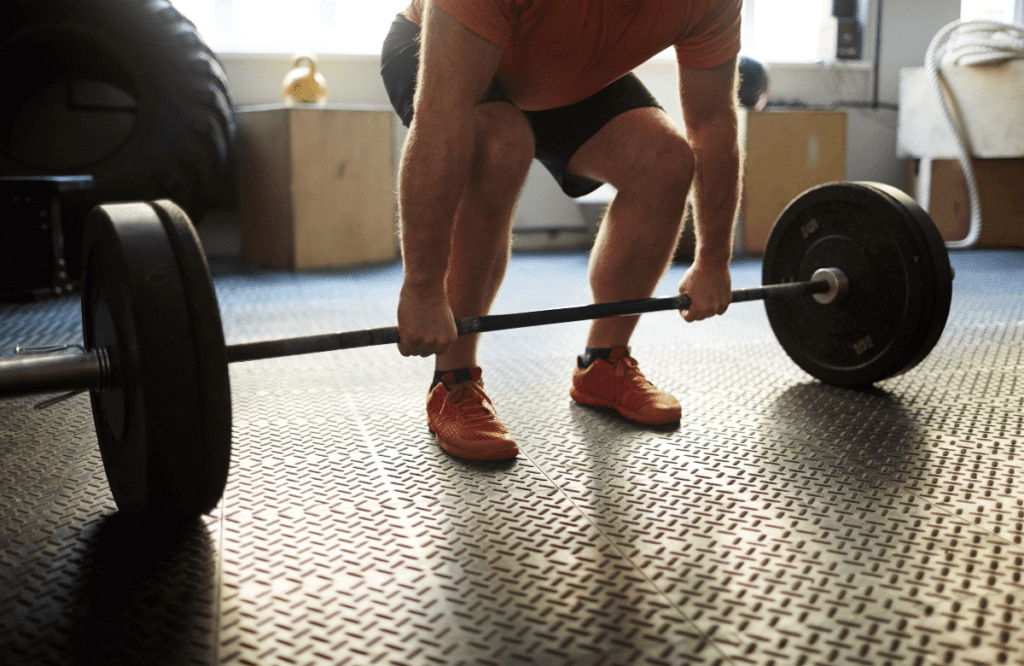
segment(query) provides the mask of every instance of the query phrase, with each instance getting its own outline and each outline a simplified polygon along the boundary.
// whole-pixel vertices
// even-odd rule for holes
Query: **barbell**
[[[24,357],[0,362],[0,398],[45,393],[88,390],[102,459],[114,499],[122,514],[180,522],[211,511],[223,497],[231,450],[231,403],[228,363],[398,343],[398,328],[391,327],[226,345],[211,274],[195,230],[185,213],[171,201],[98,205],[87,218],[83,243],[82,319],[84,344],[79,354]],[[929,216],[900,190],[876,183],[834,183],[810,189],[792,201],[777,220],[768,239],[763,262],[763,286],[733,291],[733,302],[764,300],[770,325],[785,351],[800,367],[822,382],[845,387],[864,387],[914,368],[931,350],[941,335],[949,311],[953,276],[945,246]],[[455,322],[460,335],[522,327],[689,308],[689,297],[679,295],[548,310],[463,318]]]

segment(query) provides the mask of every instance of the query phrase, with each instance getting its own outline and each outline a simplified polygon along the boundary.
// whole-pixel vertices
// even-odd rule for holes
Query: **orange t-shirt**
[[[542,110],[568,105],[587,98],[670,46],[675,46],[681,66],[696,69],[716,67],[737,56],[740,48],[741,0],[433,0],[437,5],[470,30],[505,50],[496,74],[512,101],[522,110]],[[405,13],[411,21],[422,23],[424,0],[414,0]]]

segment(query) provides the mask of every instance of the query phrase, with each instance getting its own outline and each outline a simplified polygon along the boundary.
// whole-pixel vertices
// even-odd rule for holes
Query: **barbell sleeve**
[[[0,398],[71,391],[81,389],[101,389],[109,382],[110,372],[108,356],[106,350],[91,350],[78,354],[22,358],[0,361]]]

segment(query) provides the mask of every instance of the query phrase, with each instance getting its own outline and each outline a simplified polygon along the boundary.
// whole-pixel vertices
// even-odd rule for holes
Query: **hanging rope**
[[[955,21],[942,29],[930,42],[925,58],[925,67],[938,95],[941,109],[953,132],[957,150],[957,157],[967,184],[970,202],[971,218],[967,237],[960,241],[950,241],[945,244],[950,248],[967,248],[975,244],[980,236],[982,221],[980,199],[971,157],[973,153],[966,130],[954,106],[955,100],[942,74],[942,69],[948,67],[997,65],[1024,58],[1024,26],[990,21]]]

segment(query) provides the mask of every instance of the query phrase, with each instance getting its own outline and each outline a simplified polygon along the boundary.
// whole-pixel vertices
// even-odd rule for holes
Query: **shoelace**
[[[642,374],[638,368],[638,361],[631,357],[625,356],[618,360],[615,365],[616,371],[616,376],[621,378],[628,377],[641,388],[645,389],[649,387],[653,388],[653,386]]]
[[[483,392],[482,386],[472,381],[467,381],[456,385],[452,388],[446,398],[447,401],[456,406],[463,412],[466,421],[477,421],[490,420],[494,415],[493,407],[489,407],[491,401]]]

